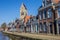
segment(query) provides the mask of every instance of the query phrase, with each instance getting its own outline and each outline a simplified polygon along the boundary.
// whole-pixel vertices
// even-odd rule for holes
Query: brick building
[[[60,1],[58,0],[43,0],[43,2],[41,6],[39,7],[38,11],[38,15],[37,15],[39,22],[39,32],[51,34],[60,34],[60,18],[59,20],[60,16]]]

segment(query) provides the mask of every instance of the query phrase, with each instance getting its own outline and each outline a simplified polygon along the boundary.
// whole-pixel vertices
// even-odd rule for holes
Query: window
[[[46,3],[47,5],[53,2],[51,0],[47,0]]]
[[[39,18],[41,21],[43,17],[43,16],[41,12],[40,11]]]
[[[32,21],[30,20],[29,18],[28,22]]]
[[[45,4],[45,1],[43,1],[42,5],[44,8]]]
[[[60,21],[58,21],[58,25],[59,31],[58,29],[60,35]]]
[[[40,14],[39,17],[40,21],[42,19]]]
[[[58,19],[60,16],[60,8],[58,8]]]
[[[22,12],[21,15],[24,15],[24,12]]]
[[[34,25],[36,26],[36,32],[38,32],[38,24]]]
[[[46,19],[46,11],[43,11],[43,19]]]
[[[43,29],[46,33],[47,29],[47,26],[45,21],[43,25]]]
[[[46,0],[43,0],[43,4],[41,5],[46,6]]]
[[[40,25],[40,31],[43,31],[43,27],[41,22]]]
[[[48,5],[52,3],[52,0],[43,0],[43,6],[44,6]]]
[[[52,18],[52,12],[50,8],[47,13],[48,17],[47,15],[48,18]]]
[[[34,16],[33,21],[36,21],[36,17],[35,18]]]

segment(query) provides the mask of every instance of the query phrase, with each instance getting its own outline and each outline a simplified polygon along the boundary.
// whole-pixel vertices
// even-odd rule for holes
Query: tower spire
[[[24,3],[23,2],[20,8],[20,19],[24,19],[24,18],[27,14],[27,9]]]
[[[27,9],[24,3],[22,3],[21,8],[24,7],[27,11]]]

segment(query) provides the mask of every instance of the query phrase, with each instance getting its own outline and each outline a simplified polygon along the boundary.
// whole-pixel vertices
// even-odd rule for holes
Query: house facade
[[[54,0],[56,1],[52,0],[43,0],[42,4],[38,9],[38,14],[35,16],[31,16],[33,15],[29,16],[27,14],[27,9],[25,5],[23,3],[20,9],[20,19],[16,19],[12,25],[13,29],[15,28],[18,32],[22,32],[35,33],[39,33],[52,34],[58,34],[59,36],[60,32],[60,1]]]
[[[60,34],[60,29],[59,22],[58,21],[60,17],[59,18],[60,14],[59,16],[60,12],[59,13],[60,9],[59,11],[60,7],[60,2],[56,3],[54,1],[50,0],[43,0],[43,2],[41,6],[39,7],[38,12],[38,18],[39,22],[40,32],[44,33],[55,34]],[[57,0],[55,0],[55,1],[56,1]]]

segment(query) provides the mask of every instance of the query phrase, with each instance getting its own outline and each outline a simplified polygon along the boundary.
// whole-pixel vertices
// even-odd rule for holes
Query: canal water
[[[13,37],[15,38],[11,37],[13,36],[9,37],[5,35],[1,32],[0,33],[0,40],[35,40],[33,39],[26,39],[18,37]]]
[[[10,39],[1,32],[0,33],[0,40],[8,40]]]

